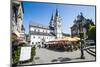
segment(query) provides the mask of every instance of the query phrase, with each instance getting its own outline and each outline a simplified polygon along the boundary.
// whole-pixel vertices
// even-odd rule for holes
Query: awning
[[[14,34],[18,37],[20,37],[20,33],[17,31],[13,31],[12,34]]]
[[[20,44],[22,43],[26,43],[26,41],[24,40],[22,41],[17,42]]]
[[[12,41],[17,40],[18,36],[19,38],[20,36],[18,31],[14,31],[11,33],[11,37]]]
[[[79,41],[81,39],[77,37],[72,37],[74,38],[70,37],[63,37],[65,38],[55,39],[54,40],[47,42],[50,43],[58,43],[56,42],[61,43],[65,42],[63,43],[68,42],[73,41],[71,42]]]

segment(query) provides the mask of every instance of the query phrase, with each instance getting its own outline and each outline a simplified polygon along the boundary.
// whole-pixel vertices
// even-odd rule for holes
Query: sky
[[[56,8],[58,9],[61,19],[62,28],[62,32],[66,33],[67,34],[71,34],[71,32],[70,28],[73,24],[74,19],[76,19],[77,15],[81,13],[79,12],[82,12],[84,17],[89,18],[87,19],[92,19],[94,23],[95,21],[95,6],[78,5],[64,4],[47,3],[35,2],[28,2],[24,1],[23,3],[24,13],[23,18],[23,22],[25,29],[26,33],[30,32],[29,31],[29,24],[31,21],[37,23],[39,23],[45,25],[49,25],[50,20],[53,13],[55,15]]]

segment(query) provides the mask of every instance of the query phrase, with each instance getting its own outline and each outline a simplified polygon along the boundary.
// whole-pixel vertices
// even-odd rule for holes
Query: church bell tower
[[[56,11],[54,18],[54,27],[56,38],[61,38],[62,37],[61,26],[61,19],[57,8]]]

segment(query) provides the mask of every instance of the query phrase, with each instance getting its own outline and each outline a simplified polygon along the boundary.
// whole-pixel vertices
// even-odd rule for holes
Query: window
[[[35,38],[35,36],[32,37]]]
[[[40,42],[37,43],[40,44]]]
[[[36,32],[36,29],[34,29],[34,32]]]
[[[31,43],[34,44],[34,42]]]
[[[40,30],[37,31],[40,32]]]
[[[47,29],[46,32],[47,34]]]
[[[37,33],[40,33],[40,30],[38,28]]]

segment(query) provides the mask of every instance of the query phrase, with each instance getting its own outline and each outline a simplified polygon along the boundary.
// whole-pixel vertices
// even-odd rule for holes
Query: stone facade
[[[84,38],[87,38],[86,31],[87,33],[87,29],[85,25],[86,25],[88,19],[85,18],[82,13],[80,13],[73,22],[74,23],[72,27],[71,28],[71,35],[72,37],[77,36],[79,36],[79,33],[82,32],[84,33]]]

